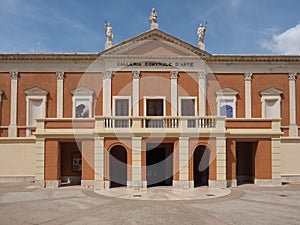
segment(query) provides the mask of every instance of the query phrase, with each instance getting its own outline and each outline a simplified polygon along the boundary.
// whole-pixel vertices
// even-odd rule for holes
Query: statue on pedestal
[[[108,24],[105,20],[105,28],[106,38],[105,49],[112,47],[113,37],[113,31],[109,21]]]
[[[198,39],[198,47],[203,50],[205,50],[204,40],[207,28],[207,23],[206,21],[206,26],[204,27],[202,23],[200,25],[197,31]]]
[[[151,29],[158,29],[159,26],[157,22],[157,13],[155,9],[156,8],[152,8],[152,11],[149,19],[150,23]]]

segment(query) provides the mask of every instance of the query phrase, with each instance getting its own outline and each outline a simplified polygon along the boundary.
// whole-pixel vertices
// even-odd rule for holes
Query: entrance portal
[[[210,149],[204,146],[199,146],[195,149],[194,154],[194,160],[193,158],[194,166],[194,187],[204,186],[208,186],[209,174],[209,168],[210,154]]]
[[[255,173],[255,156],[256,152],[257,144],[256,142],[239,142],[237,143],[236,144],[236,156],[237,164],[236,168],[237,180],[237,184],[239,185],[247,183],[254,183]]]
[[[172,185],[173,177],[173,159],[172,155],[173,149],[173,144],[164,144],[154,148],[147,144],[146,161],[147,169],[146,167],[147,181],[148,187],[159,186],[170,186]]]
[[[79,142],[65,142],[60,144],[61,160],[61,184],[62,186],[67,185],[79,185],[81,184],[82,174],[82,157],[80,149],[81,149],[81,143]]]
[[[110,150],[109,159],[109,163],[110,183],[110,187],[112,188],[114,187],[127,186],[127,152],[125,148],[121,146],[115,146]]]

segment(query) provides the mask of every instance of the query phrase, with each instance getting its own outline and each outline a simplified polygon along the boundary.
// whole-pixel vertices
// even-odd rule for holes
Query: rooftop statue
[[[207,23],[206,21],[206,26],[204,27],[202,23],[200,25],[197,31],[198,39],[198,43],[204,43],[205,34],[207,29]]]
[[[106,23],[105,24],[106,39],[106,43],[112,43],[113,39],[113,32],[112,28],[110,24],[110,22]]]
[[[159,26],[157,22],[157,13],[155,9],[156,8],[152,8],[152,11],[149,19],[150,23],[151,29],[158,29],[158,25]]]

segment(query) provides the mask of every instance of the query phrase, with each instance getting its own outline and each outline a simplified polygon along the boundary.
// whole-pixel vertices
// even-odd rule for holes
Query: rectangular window
[[[151,117],[161,117],[165,115],[165,99],[163,98],[145,98],[146,104],[146,116]],[[146,127],[153,128],[161,128],[165,127],[164,121],[165,120],[152,118],[145,121],[146,123]]]
[[[117,117],[129,117],[131,113],[130,112],[131,109],[130,104],[130,97],[121,97],[117,96],[119,97],[114,97],[114,116]],[[126,119],[116,119],[118,118],[114,119],[114,127],[119,128],[128,128],[130,125],[130,120],[125,118]]]
[[[181,116],[195,116],[196,112],[195,114],[195,99],[181,99]]]
[[[233,118],[233,100],[221,100],[220,103],[220,116],[226,116],[228,118]]]
[[[76,113],[75,118],[90,118],[90,100],[88,99],[76,99],[75,102],[75,111]]]
[[[30,106],[29,113],[29,126],[36,126],[36,119],[45,117],[43,115],[43,109],[42,105],[43,101],[42,99],[30,99],[29,108]]]

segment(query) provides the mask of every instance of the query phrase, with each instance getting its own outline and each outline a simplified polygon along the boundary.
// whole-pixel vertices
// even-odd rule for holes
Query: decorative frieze
[[[133,71],[132,74],[133,79],[140,79],[140,71]]]
[[[179,74],[177,70],[173,71],[170,71],[170,75],[171,79],[178,79],[178,74]]]
[[[199,71],[198,74],[198,78],[201,79],[206,79],[208,74],[206,71]]]
[[[244,76],[245,81],[251,81],[252,79],[253,74],[251,73],[245,73]]]
[[[293,72],[289,73],[289,80],[294,81],[295,81],[297,77],[297,73]]]
[[[111,71],[105,71],[103,78],[106,79],[112,79],[113,72]]]
[[[64,72],[56,72],[57,80],[63,80],[64,78]]]
[[[12,71],[11,70],[10,75],[11,80],[17,80],[19,77],[19,75],[17,71]]]

